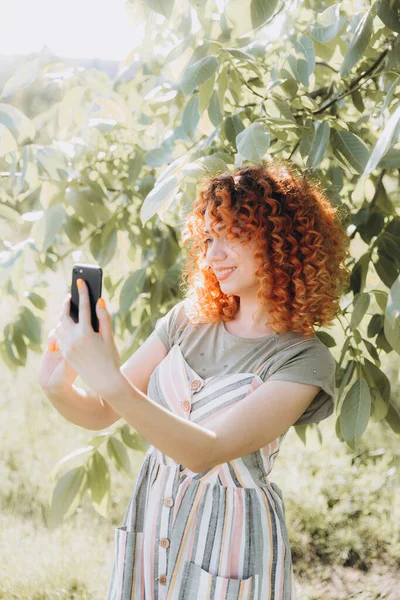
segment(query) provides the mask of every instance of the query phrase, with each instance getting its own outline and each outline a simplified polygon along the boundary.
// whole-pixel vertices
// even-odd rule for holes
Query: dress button
[[[160,541],[160,545],[164,548],[168,548],[170,546],[170,542],[168,538],[162,538]]]
[[[200,380],[193,380],[191,384],[191,389],[196,390],[198,390],[201,386],[202,385]]]
[[[190,411],[191,405],[189,401],[184,401],[182,405],[184,410],[186,411]]]
[[[167,575],[164,574],[159,576],[159,583],[162,585],[166,585],[167,579]]]
[[[167,507],[172,507],[174,504],[174,499],[171,497],[168,497],[164,498],[164,505]]]

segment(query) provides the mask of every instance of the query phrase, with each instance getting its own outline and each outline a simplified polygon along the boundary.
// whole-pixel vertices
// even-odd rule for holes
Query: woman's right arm
[[[44,390],[49,400],[60,414],[73,423],[89,430],[100,430],[108,427],[122,417],[94,391],[81,388],[73,384],[68,388],[61,391],[51,390]],[[119,369],[142,393],[147,394],[148,382],[153,371],[156,367],[167,355],[168,351],[159,337],[154,332]]]
[[[73,384],[69,389],[58,392],[51,392],[44,390],[47,397],[59,413],[69,421],[84,428],[91,430],[100,430],[108,427],[121,417],[104,400],[102,406],[99,395],[93,391],[83,389]]]

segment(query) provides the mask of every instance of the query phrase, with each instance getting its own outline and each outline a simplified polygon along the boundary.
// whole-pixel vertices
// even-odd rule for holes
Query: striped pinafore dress
[[[286,432],[265,447],[253,453],[198,473],[193,472],[150,445],[141,467],[121,526],[115,528],[114,562],[106,600],[295,600],[295,585],[290,547],[285,520],[284,504],[280,488],[268,478]],[[264,382],[258,374],[265,362],[253,373],[223,374],[204,379],[189,366],[181,351],[182,334],[150,376],[147,396],[167,409],[205,427]]]

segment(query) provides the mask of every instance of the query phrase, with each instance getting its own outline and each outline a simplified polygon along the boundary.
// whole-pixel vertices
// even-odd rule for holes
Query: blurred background
[[[0,359],[0,600],[104,599],[111,574],[115,527],[120,526],[147,443],[121,419],[105,431],[90,431],[69,422],[54,409],[38,383],[39,365],[50,329],[56,326],[75,262],[98,264],[103,268],[104,297],[113,316],[113,329],[123,363],[151,333],[157,320],[182,298],[181,270],[186,254],[179,237],[185,214],[196,196],[201,176],[275,158],[289,159],[322,182],[351,239],[351,282],[342,299],[340,317],[330,326],[315,329],[337,360],[336,413],[321,424],[290,428],[271,477],[283,490],[299,599],[311,600],[398,600],[400,567],[399,469],[400,239],[400,88],[399,3],[395,0],[327,2],[260,0],[148,0],[124,2],[0,0],[1,20],[0,53]],[[93,454],[104,457],[100,471]],[[96,491],[88,481],[88,475],[98,482]]]

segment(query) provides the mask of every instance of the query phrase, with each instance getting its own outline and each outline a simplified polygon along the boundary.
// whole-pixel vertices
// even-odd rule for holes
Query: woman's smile
[[[229,269],[217,272],[216,273],[217,278],[221,281],[224,280],[232,274],[235,269],[236,271],[236,267],[231,268],[233,269]]]

